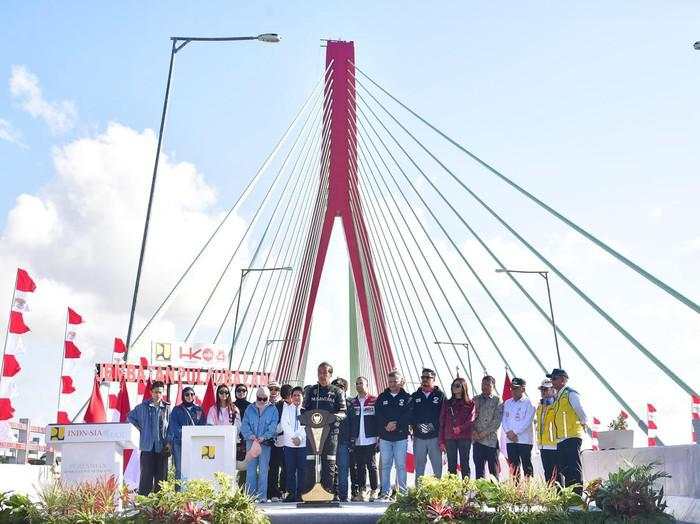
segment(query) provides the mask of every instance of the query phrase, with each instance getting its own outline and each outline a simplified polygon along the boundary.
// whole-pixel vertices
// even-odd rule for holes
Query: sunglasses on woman
[[[227,397],[230,393],[229,391],[225,390],[221,390],[220,392],[219,390],[219,395],[227,395]]]
[[[236,394],[247,394],[247,390],[243,389],[238,389],[237,391],[236,389]]]
[[[257,397],[257,401],[264,402],[268,401],[268,397]]]

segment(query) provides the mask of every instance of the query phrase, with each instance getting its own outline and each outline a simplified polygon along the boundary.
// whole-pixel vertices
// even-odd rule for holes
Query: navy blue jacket
[[[410,424],[412,419],[412,401],[411,397],[402,387],[395,397],[390,392],[388,388],[378,396],[375,405],[375,410],[380,439],[391,441],[399,441],[407,438]],[[393,431],[387,431],[385,427],[389,421],[397,421],[397,428]]]
[[[441,408],[445,398],[444,393],[435,385],[432,392],[426,397],[421,387],[411,395],[412,401],[412,420],[411,424],[414,438],[423,439],[428,439],[437,438],[439,433],[439,423]]]
[[[188,406],[183,403],[174,407],[171,413],[168,427],[167,438],[168,442],[175,442],[180,443],[182,440],[182,427],[193,425],[206,425],[206,418],[201,407],[193,403]]]

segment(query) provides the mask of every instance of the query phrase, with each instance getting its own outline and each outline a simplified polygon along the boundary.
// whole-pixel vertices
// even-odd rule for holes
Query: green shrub
[[[637,519],[641,517],[672,519],[665,512],[667,506],[664,500],[663,488],[656,489],[655,484],[659,480],[671,477],[668,473],[656,470],[658,463],[635,465],[627,462],[625,467],[609,474],[608,479],[595,483],[591,496],[597,507],[608,514],[618,517],[630,519]]]
[[[667,522],[674,519],[665,513],[666,506],[663,500],[663,490],[654,489],[654,483],[669,475],[654,470],[654,464],[637,466],[629,465],[610,475],[607,481],[598,480],[587,484],[584,498],[574,492],[574,487],[563,488],[536,478],[511,479],[500,482],[494,479],[462,480],[454,475],[448,475],[439,480],[433,477],[423,477],[418,487],[399,495],[379,520],[379,524],[425,524],[450,521],[463,523],[486,522],[517,524],[562,523],[586,523]]]

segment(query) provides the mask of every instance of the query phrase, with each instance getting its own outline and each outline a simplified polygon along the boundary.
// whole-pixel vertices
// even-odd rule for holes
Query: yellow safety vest
[[[544,405],[540,403],[537,408],[535,416],[535,424],[537,435],[537,443],[540,448],[544,448],[555,449],[557,442],[555,424],[555,419],[554,404],[548,405]]]
[[[566,387],[557,398],[552,406],[554,413],[554,421],[557,441],[561,441],[570,438],[582,438],[583,434],[583,429],[582,424],[577,414],[569,400],[569,391],[576,391]]]

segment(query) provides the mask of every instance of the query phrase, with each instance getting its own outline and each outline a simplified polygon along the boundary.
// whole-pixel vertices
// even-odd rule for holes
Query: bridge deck
[[[325,524],[332,520],[333,524],[374,524],[386,510],[388,503],[384,502],[351,502],[341,503],[341,508],[297,508],[296,504],[286,503],[275,503],[265,504],[261,506],[273,524]]]

